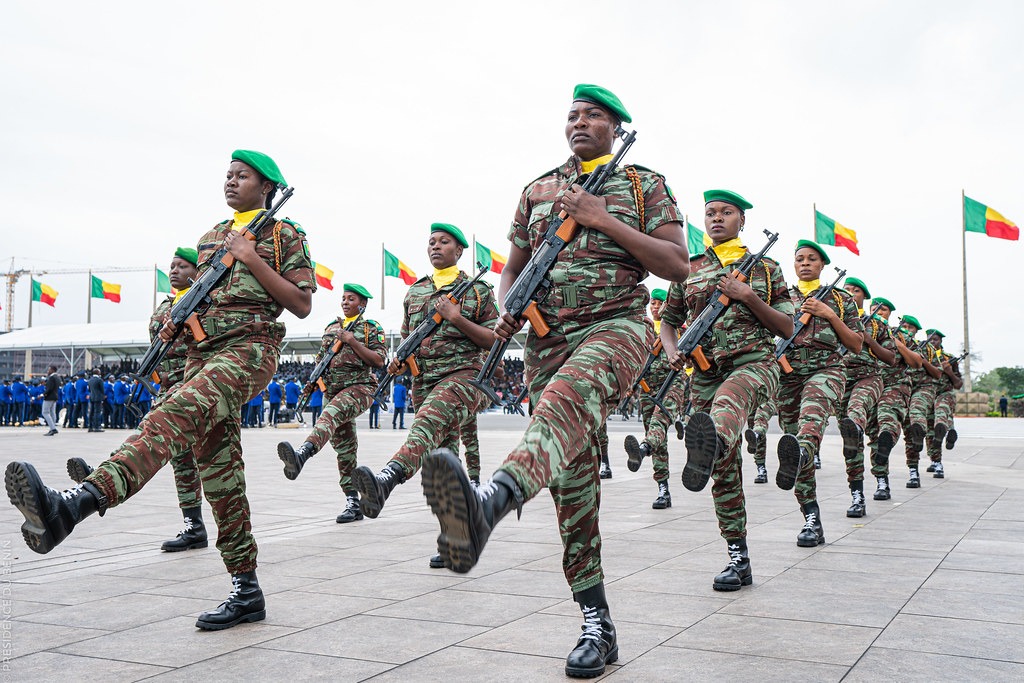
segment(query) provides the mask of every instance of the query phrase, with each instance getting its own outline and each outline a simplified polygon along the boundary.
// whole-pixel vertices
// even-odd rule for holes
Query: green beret
[[[922,329],[921,324],[917,318],[911,315],[905,315],[900,318],[901,323],[905,323],[909,324],[913,326],[918,330]]]
[[[275,161],[270,157],[260,152],[248,150],[235,150],[232,154],[232,160],[240,161],[250,166],[263,176],[263,177],[277,185],[287,185],[285,180]]]
[[[934,328],[926,330],[926,335],[930,337],[934,334],[940,337],[940,338],[944,338],[946,336],[942,332],[937,329]]]
[[[666,301],[667,299],[667,291],[664,289],[655,289],[651,291],[651,300]]]
[[[890,300],[882,297],[875,297],[871,299],[872,307],[878,304],[881,304],[885,306],[889,309],[890,313],[896,311],[895,307]]]
[[[456,239],[464,248],[468,248],[469,246],[468,242],[460,229],[453,225],[445,223],[433,223],[431,226],[431,232],[439,231],[446,232]]]
[[[372,299],[373,297],[367,289],[361,285],[353,283],[345,283],[343,286],[343,292],[353,292],[367,299]]]
[[[800,239],[797,243],[794,253],[802,248],[810,248],[818,252],[822,258],[825,265],[827,265],[831,262],[829,257],[820,245],[813,241],[805,239]]]
[[[861,289],[864,293],[865,299],[870,299],[872,298],[868,289],[865,283],[861,279],[854,277],[847,277],[843,285],[853,285]]]
[[[749,201],[737,193],[729,190],[718,189],[704,191],[704,196],[705,204],[715,201],[721,201],[735,206],[744,211],[751,209],[753,206]]]
[[[594,103],[608,110],[624,123],[632,123],[632,118],[617,96],[605,88],[590,84],[579,84],[574,88],[573,101],[582,101]]]
[[[188,247],[180,247],[175,250],[174,256],[182,259],[197,267],[198,264],[198,253],[196,249]]]

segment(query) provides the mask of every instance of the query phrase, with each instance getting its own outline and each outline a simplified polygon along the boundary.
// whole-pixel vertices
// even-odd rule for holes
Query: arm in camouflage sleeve
[[[343,344],[349,345],[362,361],[371,367],[378,368],[384,366],[384,358],[381,354],[363,344],[359,336],[350,331],[342,330],[338,335]],[[377,333],[376,326],[374,326],[373,335],[376,339]]]
[[[311,310],[312,294],[311,290],[298,287],[280,274],[257,254],[254,242],[246,239],[237,232],[229,232],[225,239],[225,246],[235,259],[245,264],[256,279],[273,299],[299,318],[306,318]]]

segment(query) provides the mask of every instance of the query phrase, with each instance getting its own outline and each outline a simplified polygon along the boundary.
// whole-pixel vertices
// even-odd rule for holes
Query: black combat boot
[[[862,446],[863,440],[863,430],[850,417],[845,417],[839,421],[839,428],[843,441],[843,451],[844,459],[849,462],[855,459]]]
[[[906,484],[906,488],[920,488],[920,479],[919,472],[917,467],[909,467],[909,476],[908,480]]]
[[[605,450],[601,455],[599,474],[600,479],[611,479],[613,476],[607,451]]]
[[[887,476],[877,477],[877,488],[873,496],[873,500],[887,500],[891,499],[891,493]]]
[[[933,476],[935,478],[941,479],[944,478],[944,469],[943,465],[941,461],[934,463]]]
[[[905,437],[914,452],[921,453],[924,447],[924,443],[926,435],[924,428],[919,424],[915,423],[907,426]]]
[[[643,460],[650,455],[650,445],[645,441],[639,443],[634,435],[629,435],[625,438],[624,447],[627,454],[627,467],[631,472],[635,472],[639,471]]]
[[[950,428],[946,435],[945,442],[945,446],[946,450],[952,450],[954,447],[957,440],[958,436],[957,432],[955,428]]]
[[[266,616],[264,595],[258,583],[255,570],[248,572],[232,575],[232,590],[224,601],[214,610],[202,613],[196,623],[196,627],[203,630],[220,630],[229,628],[243,622],[253,622],[263,620]]]
[[[800,547],[815,547],[825,543],[822,524],[821,525],[819,508],[817,502],[813,502],[800,506],[805,517],[805,524],[797,538],[797,545]]]
[[[600,676],[608,665],[618,660],[618,651],[615,627],[611,619],[603,583],[599,583],[595,586],[573,594],[574,601],[579,604],[584,617],[583,632],[578,641],[576,646],[567,656],[565,670],[566,675],[571,677],[590,678]]]
[[[421,478],[424,494],[433,514],[437,517],[441,530],[438,539],[438,549],[446,567],[458,573],[466,573],[475,565],[491,533],[499,521],[514,509],[520,515],[525,496],[518,483],[508,473],[498,470],[489,481],[477,487],[472,485],[458,458],[450,450],[442,448],[434,451],[424,459]]]
[[[375,474],[366,466],[357,467],[352,474],[352,482],[361,497],[359,501],[361,510],[364,515],[373,519],[377,518],[388,497],[397,485],[404,483],[406,474],[398,462],[390,462],[379,473]]]
[[[177,552],[208,547],[208,538],[201,514],[201,507],[197,506],[193,508],[183,509],[184,530],[180,532],[175,539],[165,541],[160,548],[166,552]]]
[[[745,430],[744,434],[747,444],[747,451],[749,454],[756,455],[758,446],[759,434],[754,430],[749,428]]]
[[[63,541],[84,518],[96,512],[102,516],[107,508],[107,499],[91,482],[84,482],[61,492],[45,487],[33,465],[26,462],[10,462],[6,469],[5,484],[10,501],[21,512],[25,519],[21,529],[25,541],[32,551],[42,554],[47,553]]]
[[[808,461],[810,457],[805,447],[801,446],[795,436],[789,434],[785,434],[779,439],[778,448],[779,467],[776,477],[776,485],[783,490],[790,490],[794,487],[800,472]]]
[[[70,478],[77,483],[81,483],[95,470],[83,459],[78,457],[74,457],[67,460],[67,471]]]
[[[715,463],[723,449],[722,444],[713,420],[707,412],[697,412],[690,417],[685,434],[685,445],[687,452],[687,461],[682,472],[681,478],[684,487],[691,491],[698,492],[704,489],[710,479]]]
[[[284,465],[284,474],[288,480],[295,480],[301,471],[306,461],[315,455],[315,451],[314,446],[310,442],[304,441],[298,449],[294,449],[288,442],[280,442],[278,445],[278,454]]]
[[[889,460],[890,454],[895,444],[895,435],[891,432],[886,430],[879,433],[877,443],[877,449],[875,455],[874,460],[878,465],[883,466],[887,465]]]
[[[931,461],[927,469],[926,470],[927,473],[931,473],[935,472],[935,461]]]
[[[444,560],[440,553],[438,553],[430,557],[429,562],[429,567],[435,569],[444,568],[445,566]]]
[[[814,460],[814,466],[816,470],[820,470],[822,467],[822,462],[820,457],[820,453],[815,453],[813,460]]]
[[[730,558],[730,561],[726,568],[714,579],[713,587],[714,591],[738,591],[743,586],[752,584],[752,574],[746,541],[745,538],[726,541]]]
[[[938,444],[940,450],[949,430],[947,426],[943,423],[935,422],[933,429],[933,442]]]
[[[354,490],[346,491],[346,506],[344,511],[336,517],[336,523],[343,524],[362,520],[364,517],[359,500],[358,491]]]
[[[674,420],[674,426],[676,430],[677,440],[683,440],[685,436],[685,432],[686,424],[682,418]]]
[[[852,499],[852,504],[848,509],[846,515],[849,518],[860,518],[865,516],[866,510],[865,498],[863,492],[863,480],[851,482],[850,486]]]
[[[757,473],[753,483],[758,484],[762,484],[767,483],[768,479],[768,474],[765,464],[757,464],[756,469]]]
[[[672,507],[671,495],[669,491],[668,479],[664,481],[658,482],[659,492],[658,496],[652,505],[652,509],[664,509]]]

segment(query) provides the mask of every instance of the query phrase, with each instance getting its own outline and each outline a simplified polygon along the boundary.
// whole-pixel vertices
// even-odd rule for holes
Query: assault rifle
[[[710,331],[714,324],[733,301],[716,287],[709,302],[700,313],[685,329],[677,344],[677,352],[692,361],[702,372],[710,369],[710,364],[702,350],[701,342]],[[741,282],[747,282],[753,269],[761,260],[778,239],[779,235],[764,229],[769,242],[756,254],[747,254],[740,263],[739,267],[730,272],[728,276],[737,279]],[[680,371],[672,370],[652,400],[667,416],[668,412],[663,404],[664,399],[678,375]]]
[[[872,309],[861,317],[862,324],[868,323],[882,305],[881,303],[875,305]],[[845,356],[850,350],[844,345],[840,345],[838,351],[841,356]]]
[[[657,357],[662,352],[662,343],[659,337],[651,349],[638,377],[631,387],[625,394],[617,409],[620,412],[624,412],[629,402],[640,389],[645,393],[650,393],[651,389],[645,379],[645,377],[650,370]]]
[[[233,266],[235,259],[223,245],[209,261],[209,265],[193,283],[185,294],[172,307],[168,321],[176,328],[170,341],[165,342],[158,337],[154,340],[141,361],[138,370],[130,376],[141,383],[128,398],[126,405],[137,414],[140,410],[134,405],[141,391],[141,385],[145,385],[154,396],[158,393],[154,385],[159,380],[158,369],[166,354],[187,325],[196,341],[201,343],[207,336],[198,318],[200,311],[205,311],[211,302],[210,293],[221,284]],[[293,188],[278,183],[277,188],[283,191],[280,197],[269,209],[262,209],[241,233],[249,241],[256,241],[263,229],[272,224],[275,215],[293,194]]]
[[[297,421],[304,424],[303,412],[316,388],[319,387],[321,391],[326,391],[326,387],[322,379],[330,364],[341,348],[342,342],[338,335],[325,353],[323,357],[315,366],[299,397],[295,410]],[[351,333],[366,307],[360,306],[358,316],[348,325],[343,330]]]
[[[551,287],[549,274],[558,256],[567,244],[574,239],[579,227],[576,221],[563,210],[549,223],[542,243],[533,253],[529,261],[507,292],[504,302],[505,311],[516,320],[528,319],[534,331],[540,337],[546,336],[551,330],[539,312],[538,304],[547,294]],[[587,193],[597,195],[615,171],[622,158],[634,142],[636,135],[635,131],[627,133],[620,125],[614,132],[622,139],[622,144],[610,162],[599,167],[587,178],[581,189]],[[501,402],[490,382],[506,351],[510,341],[498,339],[493,345],[483,367],[477,377],[469,381],[497,403]]]
[[[399,346],[395,352],[395,360],[400,364],[407,363],[413,376],[417,376],[421,373],[414,355],[425,339],[433,334],[441,324],[443,319],[440,313],[436,311],[417,326],[413,331]],[[485,274],[491,269],[478,261],[477,266],[480,269],[476,276],[463,282],[445,296],[453,303],[458,304],[471,287]],[[372,398],[383,405],[387,404],[387,391],[396,376],[388,373],[379,383]],[[500,402],[499,398],[494,402]]]
[[[510,410],[514,413],[525,417],[525,413],[522,408],[522,402],[525,398],[528,392],[528,386],[524,384],[522,391],[507,404]]]
[[[813,314],[806,312],[800,315],[795,322],[793,334],[789,338],[779,341],[776,345],[775,356],[782,369],[783,373],[788,374],[794,370],[785,355],[786,351],[791,347],[796,338],[811,320]],[[840,280],[845,276],[847,270],[836,267],[838,274],[834,282],[824,287],[819,288],[813,299],[823,301],[830,296]]]

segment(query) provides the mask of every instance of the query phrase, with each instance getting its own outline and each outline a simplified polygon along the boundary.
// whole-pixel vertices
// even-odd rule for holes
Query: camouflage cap
[[[831,262],[829,257],[822,247],[817,243],[811,240],[801,239],[797,243],[794,252],[795,253],[802,248],[810,248],[816,251],[821,257],[825,265],[827,265]]]
[[[573,101],[582,101],[596,104],[608,110],[623,122],[628,123],[633,122],[630,115],[620,100],[615,94],[603,87],[591,84],[577,84],[573,93]]]
[[[843,285],[852,285],[857,287],[861,289],[864,293],[865,299],[870,299],[872,298],[868,288],[865,283],[861,279],[854,277],[847,277]]]
[[[240,161],[250,166],[268,180],[278,185],[288,185],[275,161],[267,155],[257,151],[247,150],[235,150],[232,154],[232,160]]]

